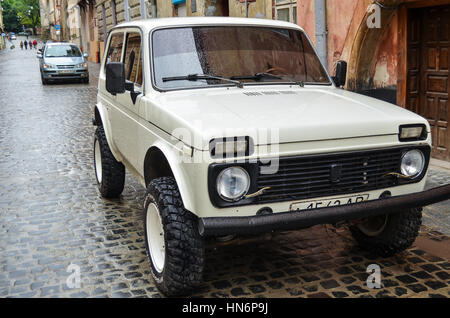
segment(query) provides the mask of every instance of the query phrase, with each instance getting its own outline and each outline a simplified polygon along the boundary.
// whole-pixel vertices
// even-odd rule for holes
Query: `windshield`
[[[74,45],[55,45],[51,46],[48,46],[45,53],[45,57],[81,57],[81,53],[78,47]]]
[[[296,30],[276,28],[238,26],[215,27],[191,27],[164,29],[155,31],[153,35],[153,47],[154,71],[156,86],[162,89],[169,89],[199,87],[215,85],[231,85],[226,82],[211,78],[191,80],[180,78],[173,80],[174,77],[181,77],[193,74],[199,75],[204,74],[241,81],[243,83],[283,83],[302,82],[306,84],[331,84],[327,75],[304,33]]]

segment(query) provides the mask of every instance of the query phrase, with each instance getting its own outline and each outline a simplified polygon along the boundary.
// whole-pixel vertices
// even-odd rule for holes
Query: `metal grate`
[[[57,65],[57,68],[60,69],[73,69],[74,67],[74,65]]]
[[[397,178],[385,175],[392,172],[398,172],[400,162],[404,149],[384,149],[384,150],[357,152],[318,156],[280,158],[278,171],[274,174],[262,174],[261,170],[264,166],[259,163],[259,172],[257,180],[258,189],[269,187],[259,198],[259,203],[281,201],[286,201],[356,193],[385,188],[397,185]]]

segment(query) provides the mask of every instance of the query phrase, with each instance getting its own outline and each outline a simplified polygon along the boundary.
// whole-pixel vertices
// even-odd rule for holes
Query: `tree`
[[[20,23],[18,17],[18,15],[15,2],[14,0],[4,0],[3,2],[2,0],[3,14],[3,21],[5,29],[5,31],[12,32],[10,31],[17,32],[20,30]]]
[[[36,28],[40,26],[40,5],[39,0],[16,0],[17,8],[20,19],[21,24],[29,27],[33,28],[33,32],[36,33]]]

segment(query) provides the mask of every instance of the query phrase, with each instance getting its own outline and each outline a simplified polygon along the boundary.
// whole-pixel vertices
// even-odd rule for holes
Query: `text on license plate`
[[[290,211],[296,211],[312,209],[323,208],[335,206],[352,204],[361,202],[369,200],[369,194],[360,194],[358,195],[348,196],[329,199],[323,200],[307,201],[303,201],[292,203],[290,207]]]
[[[71,70],[62,70],[58,72],[59,74],[72,73],[74,72]]]

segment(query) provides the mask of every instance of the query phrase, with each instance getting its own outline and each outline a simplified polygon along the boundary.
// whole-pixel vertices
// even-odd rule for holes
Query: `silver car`
[[[82,53],[77,45],[72,43],[56,42],[47,43],[44,48],[37,53],[37,57],[40,61],[41,80],[44,85],[48,84],[50,81],[65,80],[79,80],[85,83],[89,82],[88,62],[85,60],[89,54],[82,54]]]

